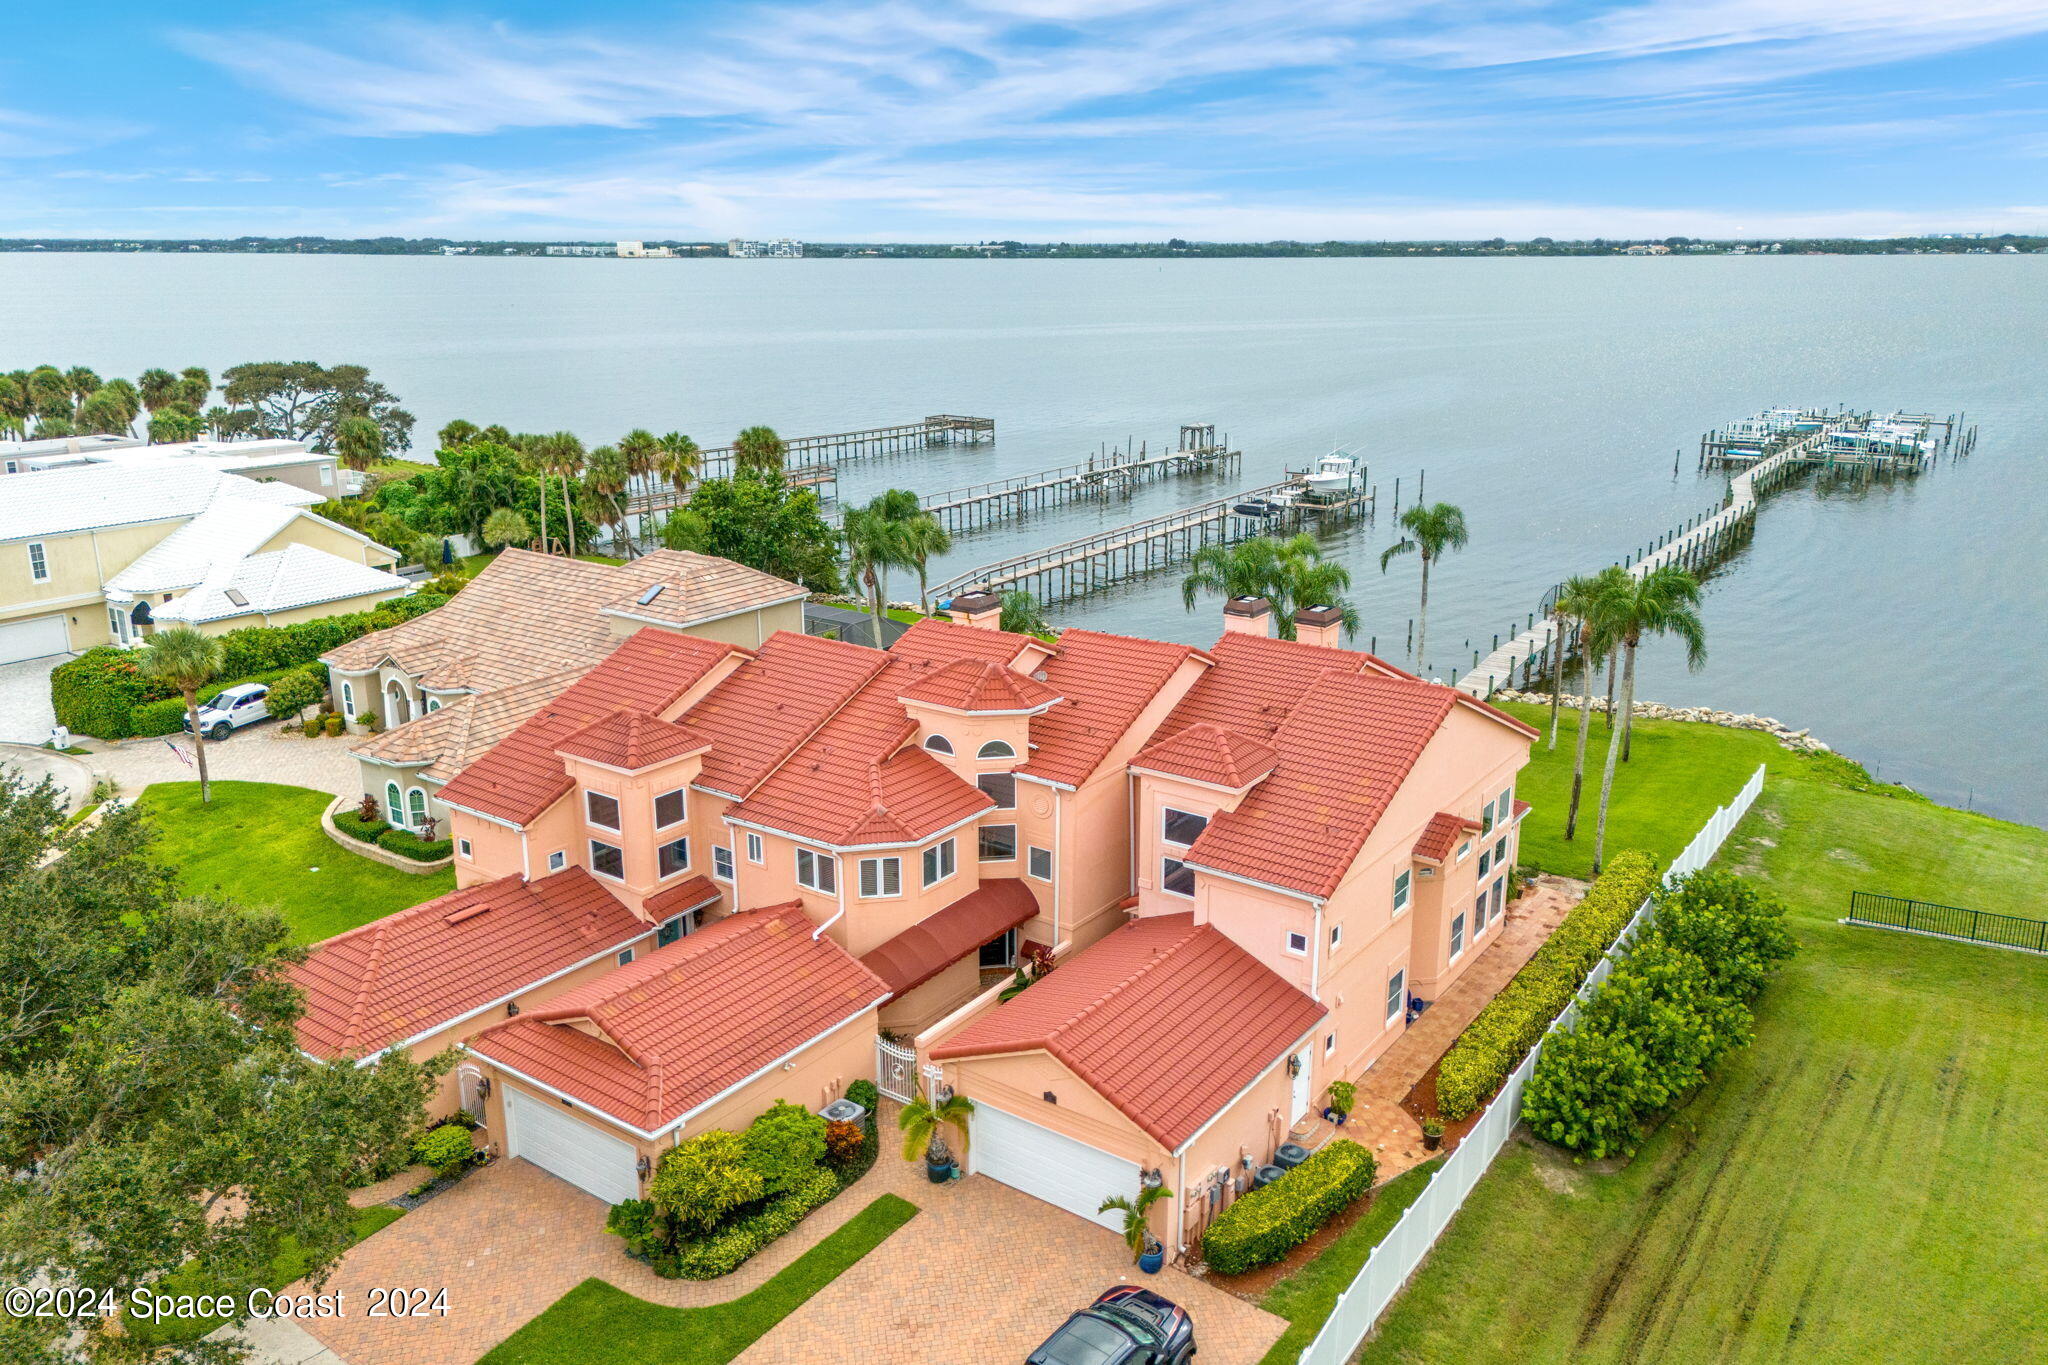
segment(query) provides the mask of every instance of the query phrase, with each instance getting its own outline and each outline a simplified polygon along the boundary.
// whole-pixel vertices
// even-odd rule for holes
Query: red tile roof
[[[1129,766],[1155,772],[1163,772],[1232,789],[1243,789],[1269,775],[1278,761],[1278,750],[1259,740],[1251,739],[1217,725],[1207,722],[1196,724],[1137,754]]]
[[[1281,755],[1271,775],[1252,789],[1236,809],[1215,816],[1190,850],[1187,863],[1320,897],[1332,892],[1459,695],[1452,688],[1377,675],[1325,670],[1293,705],[1271,741]]]
[[[584,869],[572,868],[529,884],[516,875],[452,892],[322,942],[289,975],[306,996],[306,1012],[296,1026],[301,1048],[324,1059],[370,1054],[444,1024],[596,956],[619,949],[649,929]]]
[[[557,746],[557,753],[634,772],[709,747],[710,739],[686,726],[664,720],[647,712],[622,707],[565,737]]]
[[[959,711],[979,713],[1019,713],[1039,710],[1061,700],[1056,690],[989,659],[961,659],[934,670],[907,688],[898,699],[904,702],[922,703]]]
[[[779,631],[760,645],[754,657],[690,708],[683,721],[712,740],[697,784],[737,797],[745,797],[888,662],[888,656],[865,646]]]
[[[829,937],[818,935],[798,904],[790,903],[731,916],[478,1036],[469,1045],[474,1051],[648,1133],[661,1129],[878,1002],[887,993],[885,985]],[[583,1032],[567,1021],[587,1021],[601,1036]]]
[[[1191,913],[1143,918],[1111,933],[1058,966],[1049,975],[930,1050],[936,1060],[1045,1049],[1167,1149],[1177,1150],[1324,1016],[1327,1011],[1209,925],[1195,926]]]
[[[1413,857],[1439,862],[1449,856],[1463,836],[1480,831],[1481,821],[1448,812],[1438,812],[1431,819],[1413,847]]]
[[[646,898],[641,908],[649,920],[659,921],[714,903],[723,893],[711,880],[699,874]]]
[[[655,628],[641,630],[446,785],[439,794],[444,802],[522,825],[534,818],[572,788],[556,749],[566,738],[622,706],[654,714],[672,705],[724,658],[743,651],[733,646]]]
[[[1249,737],[1266,739],[1279,729],[1301,696],[1328,670],[1398,677],[1411,676],[1368,653],[1239,632],[1226,632],[1207,652],[1214,662],[1159,729],[1168,736],[1201,722],[1213,723]]]
[[[985,659],[1008,665],[1028,648],[1034,647],[1051,654],[1056,646],[1032,636],[973,626],[938,618],[924,618],[914,623],[890,648],[889,652],[900,657],[919,661],[945,663],[962,658]]]
[[[1058,654],[1042,667],[1047,684],[1065,696],[1066,701],[1031,721],[1032,754],[1018,773],[1074,787],[1090,777],[1184,662],[1191,658],[1207,660],[1205,654],[1188,646],[1081,629],[1068,629],[1059,636]]]
[[[1517,799],[1512,804],[1512,812],[1514,820],[1518,821],[1533,808],[1530,803]]]
[[[990,881],[862,956],[862,960],[898,997],[926,982],[968,954],[1038,915],[1036,897],[1021,880],[1010,878]]]

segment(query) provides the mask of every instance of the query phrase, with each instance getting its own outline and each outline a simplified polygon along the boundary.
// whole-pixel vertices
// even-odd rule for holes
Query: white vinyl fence
[[[1540,1041],[1506,1081],[1497,1097],[1416,1200],[1372,1253],[1354,1281],[1339,1298],[1323,1328],[1299,1357],[1299,1365],[1341,1365],[1355,1352],[1434,1245],[1503,1146],[1519,1120],[1523,1090],[1543,1049]],[[1667,882],[1706,866],[1760,793],[1766,769],[1760,765],[1729,805],[1719,807],[1666,872]],[[1603,958],[1593,969],[1578,994],[1545,1033],[1570,1026],[1578,1016],[1580,1003],[1612,972],[1611,959]],[[1652,912],[1647,899],[1616,940],[1615,950],[1624,951]]]

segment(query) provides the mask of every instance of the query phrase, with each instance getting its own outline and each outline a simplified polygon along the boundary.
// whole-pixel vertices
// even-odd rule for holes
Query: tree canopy
[[[720,556],[805,585],[813,591],[830,592],[839,590],[838,538],[823,516],[816,493],[809,488],[789,488],[778,473],[751,472],[704,481],[695,487],[688,505],[664,520],[660,536],[665,547]]]

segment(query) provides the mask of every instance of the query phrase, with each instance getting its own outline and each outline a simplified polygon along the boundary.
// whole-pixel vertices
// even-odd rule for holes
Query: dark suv
[[[1196,1354],[1192,1322],[1186,1311],[1167,1299],[1135,1285],[1119,1285],[1101,1294],[1090,1307],[1075,1313],[1027,1358],[1027,1365],[1187,1365]]]

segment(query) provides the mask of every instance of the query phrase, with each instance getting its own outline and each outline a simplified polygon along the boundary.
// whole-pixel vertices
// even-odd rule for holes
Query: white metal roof
[[[95,464],[0,476],[0,542],[70,534],[86,530],[193,517],[222,497],[301,507],[324,501],[321,494],[276,482],[258,482],[211,466],[167,461],[161,463]]]
[[[276,550],[219,562],[201,584],[173,602],[151,609],[154,621],[197,623],[259,613],[276,613],[369,594],[402,592],[411,586],[401,577],[299,543]],[[244,599],[237,604],[230,592]]]

